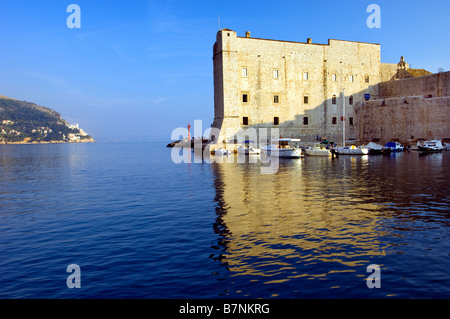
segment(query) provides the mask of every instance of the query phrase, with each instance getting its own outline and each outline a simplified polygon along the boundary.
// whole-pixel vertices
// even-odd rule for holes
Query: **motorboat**
[[[276,142],[261,148],[262,153],[268,156],[274,157],[287,158],[298,158],[303,157],[302,150],[299,146],[294,145],[295,143],[300,142],[300,139],[290,138],[281,138],[274,141]]]
[[[442,143],[444,148],[444,150],[449,151],[450,149],[450,143],[446,142],[448,143]]]
[[[314,146],[306,149],[305,152],[307,155],[312,156],[331,156],[332,154],[330,150],[326,148],[324,144],[322,144],[316,143],[318,144],[314,144]]]
[[[253,155],[257,155],[261,153],[261,149],[255,148],[251,144],[255,143],[254,142],[249,140],[247,140],[237,148],[237,152],[241,154]]]
[[[351,146],[340,147],[334,148],[334,152],[338,155],[365,155],[369,154],[369,149],[365,147],[356,147],[355,145],[351,145]]]
[[[365,147],[369,150],[369,155],[387,155],[391,153],[391,149],[389,147],[385,147],[379,144],[373,142],[369,142]]]
[[[426,141],[419,145],[418,144],[418,148],[419,152],[442,152],[444,149],[444,147],[441,141],[442,140],[428,140],[430,141]]]
[[[220,148],[219,149],[215,149],[214,151],[214,155],[227,155],[231,154],[231,151],[226,149]]]
[[[387,142],[384,146],[391,149],[392,152],[403,152],[404,150],[404,146],[403,146],[398,142]]]

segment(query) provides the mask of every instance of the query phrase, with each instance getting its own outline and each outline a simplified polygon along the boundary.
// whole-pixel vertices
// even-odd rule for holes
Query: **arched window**
[[[336,96],[337,95],[333,94],[332,99],[332,104],[336,104]]]
[[[353,105],[353,96],[352,94],[349,98],[349,105]]]

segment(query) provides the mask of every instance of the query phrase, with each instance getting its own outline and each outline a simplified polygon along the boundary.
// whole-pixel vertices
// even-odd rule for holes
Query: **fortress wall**
[[[441,97],[450,96],[450,71],[411,78],[392,81],[388,81],[380,83],[380,98],[397,97],[416,96],[420,95],[435,97]]]
[[[434,98],[426,98],[422,96],[411,96],[409,97],[400,97],[388,98],[379,100],[367,101],[356,108],[356,113],[358,124],[358,131],[359,139],[366,143],[378,138],[380,144],[397,138],[401,143],[409,144],[414,139],[436,139],[450,138],[450,96]]]
[[[395,73],[392,67],[384,67],[382,75],[380,59],[380,46],[376,44],[329,39],[328,44],[314,44],[309,38],[305,43],[254,38],[249,36],[239,38],[233,30],[223,29],[218,32],[213,57],[214,64],[215,118],[213,126],[222,130],[219,141],[228,140],[236,133],[247,128],[279,128],[282,135],[286,137],[302,137],[306,140],[315,139],[316,135],[324,135],[328,138],[335,139],[342,135],[342,123],[340,119],[343,108],[343,92],[345,88],[346,120],[355,116],[353,108],[355,103],[364,101],[364,93],[375,97],[379,95],[377,84],[385,77],[391,76]],[[356,129],[354,125],[347,125],[347,138],[356,138]],[[276,116],[279,120],[279,125],[273,124]],[[243,102],[243,94],[247,94],[248,100]],[[242,69],[246,69],[246,76],[243,76]],[[338,118],[337,122],[333,123],[333,118]],[[273,101],[276,94],[278,102]],[[352,95],[353,104],[349,103]],[[244,125],[244,118],[249,122]],[[273,76],[276,71],[279,77]],[[337,97],[333,104],[333,96]]]

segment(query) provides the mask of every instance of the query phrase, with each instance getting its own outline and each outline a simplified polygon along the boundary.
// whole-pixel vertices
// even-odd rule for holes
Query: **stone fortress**
[[[344,126],[346,140],[354,140],[363,143],[374,141],[382,143],[393,140],[407,143],[415,139],[450,138],[450,93],[449,89],[450,71],[434,74],[422,69],[411,69],[402,56],[399,63],[389,64],[380,62],[380,45],[376,44],[329,39],[327,44],[315,44],[309,37],[305,43],[297,42],[252,38],[249,31],[242,38],[229,28],[218,31],[213,50],[214,80],[214,101],[215,115],[212,127],[220,129],[220,135],[211,137],[218,143],[232,144],[236,139],[237,134],[249,128],[279,128],[281,137],[296,137],[305,142],[313,142],[322,138],[341,143]],[[343,115],[345,102],[345,118]]]

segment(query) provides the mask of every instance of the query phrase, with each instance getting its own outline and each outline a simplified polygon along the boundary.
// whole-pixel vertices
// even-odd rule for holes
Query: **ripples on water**
[[[0,297],[7,298],[318,298],[450,298],[449,247],[448,235],[450,198],[448,194],[450,152],[419,157],[417,153],[394,154],[388,157],[342,157],[335,159],[309,157],[280,161],[279,172],[271,175],[260,174],[260,164],[216,163],[173,164],[170,158],[170,150],[157,143],[105,144],[0,146]],[[80,264],[82,289],[68,289],[66,267],[72,263]],[[381,268],[381,288],[368,289],[366,267],[377,263]]]

